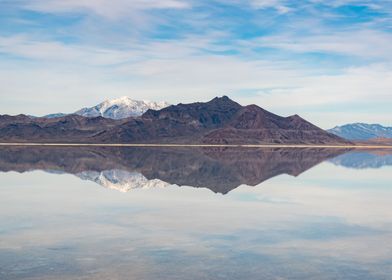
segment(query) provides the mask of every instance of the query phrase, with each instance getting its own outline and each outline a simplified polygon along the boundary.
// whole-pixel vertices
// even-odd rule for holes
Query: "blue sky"
[[[57,0],[0,0],[0,114],[13,114],[24,113],[38,115],[57,112],[72,112],[84,106],[91,106],[104,100],[126,95],[135,99],[164,100],[172,103],[206,101],[218,95],[227,95],[244,105],[254,103],[266,109],[285,116],[297,113],[324,128],[349,122],[376,122],[391,126],[392,90],[392,5],[392,1],[320,0],[296,1],[272,0],[221,0],[203,1],[189,0]]]

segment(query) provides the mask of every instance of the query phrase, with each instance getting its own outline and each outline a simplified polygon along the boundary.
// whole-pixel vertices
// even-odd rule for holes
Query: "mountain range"
[[[74,114],[52,118],[34,118],[24,115],[11,116],[7,115],[0,116],[0,141],[5,142],[74,143],[139,143],[214,144],[335,144],[339,145],[352,144],[351,142],[333,134],[327,132],[296,115],[285,117],[278,116],[255,105],[242,106],[226,96],[215,98],[207,102],[171,105],[160,110],[148,109],[142,116],[116,119],[105,118],[101,116],[93,117],[86,117]]]
[[[26,115],[10,116],[6,115],[0,116],[0,140],[4,142],[24,142],[109,143],[175,143],[198,144],[350,144],[352,143],[325,131],[296,115],[285,117],[278,116],[255,105],[243,106],[224,96],[215,98],[208,102],[172,105],[159,110],[149,109],[139,117],[133,117],[117,119],[111,119],[100,116],[96,117],[86,117],[74,114],[53,118],[32,118]]]
[[[327,130],[329,132],[346,139],[356,141],[360,140],[365,141],[378,138],[382,139],[385,138],[385,139],[392,138],[392,127],[386,127],[379,124],[354,123],[353,123],[352,124],[348,124],[340,126],[337,126],[331,129]]]
[[[87,117],[102,117],[114,119],[121,119],[131,117],[135,117],[140,116],[149,109],[159,110],[170,105],[169,103],[165,102],[156,102],[144,100],[141,101],[132,99],[126,96],[110,100],[106,100],[98,105],[91,107],[86,107],[79,110],[73,113],[74,114]],[[54,118],[63,117],[70,114],[58,113],[42,116],[45,118]]]

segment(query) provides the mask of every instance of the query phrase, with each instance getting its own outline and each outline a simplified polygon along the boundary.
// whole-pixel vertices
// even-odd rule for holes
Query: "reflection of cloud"
[[[12,216],[12,223],[20,226],[9,233],[0,233],[0,248],[11,250],[15,259],[23,258],[18,252],[31,252],[43,256],[49,254],[36,247],[69,248],[60,255],[71,260],[82,255],[86,258],[94,258],[97,269],[95,273],[105,269],[116,268],[117,273],[125,273],[137,266],[142,275],[151,269],[140,265],[148,263],[158,272],[177,271],[177,275],[185,275],[184,266],[199,276],[201,263],[211,271],[220,270],[226,275],[230,273],[288,276],[281,268],[283,263],[289,266],[291,275],[301,276],[322,274],[329,279],[336,273],[342,275],[347,272],[364,273],[370,278],[377,272],[382,276],[390,272],[384,264],[391,256],[392,217],[385,214],[391,211],[391,190],[386,187],[390,180],[388,171],[381,169],[360,171],[340,168],[330,164],[322,164],[297,178],[286,176],[277,177],[256,188],[241,187],[225,196],[215,195],[206,190],[190,188],[172,188],[138,191],[128,194],[106,191],[100,188],[88,187],[88,183],[76,180],[71,176],[58,175],[33,172],[15,176],[9,173],[1,174],[3,185],[18,179],[22,182],[29,182],[29,188],[0,188],[1,197],[6,197],[3,192],[8,193],[8,202],[0,203],[0,223]],[[381,187],[373,186],[374,177],[381,183]],[[46,207],[35,207],[38,193],[40,204]],[[17,200],[23,207],[11,207]],[[75,261],[70,261],[70,267],[76,267]],[[238,199],[238,197],[251,197],[255,199]],[[271,203],[271,201],[283,201],[286,203]],[[10,200],[10,192],[16,195]]]

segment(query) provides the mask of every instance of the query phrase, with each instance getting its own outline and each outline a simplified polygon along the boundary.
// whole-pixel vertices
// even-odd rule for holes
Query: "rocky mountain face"
[[[37,142],[41,143],[50,142],[57,143],[61,142],[70,143],[77,143],[84,142],[89,143],[94,141],[96,134],[101,131],[121,124],[125,120],[113,120],[100,117],[92,118],[88,118],[76,115],[68,115],[63,117],[53,118],[34,118],[24,115],[11,116],[3,115],[0,118],[0,141],[7,142]]]
[[[249,105],[240,109],[229,123],[225,127],[214,130],[204,136],[203,143],[220,144],[239,144],[243,143],[252,144],[312,144],[349,143],[340,138],[321,129],[303,119],[297,115],[286,117],[282,117],[269,112],[255,105]]]
[[[97,143],[159,143],[212,144],[334,144],[341,145],[352,143],[317,127],[298,116],[282,117],[269,112],[255,105],[242,106],[225,96],[204,103],[200,102],[188,104],[172,105],[159,110],[148,109],[142,116],[116,120],[100,117],[84,117],[76,115],[72,115],[50,119],[46,118],[32,118],[24,115],[14,116],[0,116],[0,141],[7,142],[32,142]]]
[[[365,140],[365,141],[378,138],[392,138],[392,127],[385,127],[379,124],[354,123],[352,124],[348,124],[341,126],[337,126],[333,128],[328,130],[328,132],[332,133],[346,139],[351,140]]]
[[[205,132],[218,128],[229,122],[242,107],[242,106],[226,97],[217,98],[205,103],[197,102],[197,103],[173,105],[160,110],[149,110],[139,118],[132,119],[119,126],[106,131],[97,137],[98,141],[105,142],[109,142],[114,139],[116,142],[123,143],[143,142],[148,143],[202,143],[202,138]]]

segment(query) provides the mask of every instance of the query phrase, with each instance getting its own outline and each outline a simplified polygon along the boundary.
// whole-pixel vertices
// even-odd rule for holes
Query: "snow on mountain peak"
[[[84,108],[74,113],[80,115],[87,117],[96,117],[101,116],[106,118],[119,119],[131,117],[136,117],[141,115],[149,109],[158,110],[166,107],[170,105],[169,103],[165,102],[157,102],[145,100],[134,100],[127,96],[123,96],[115,99],[107,100],[93,107],[88,108]]]

